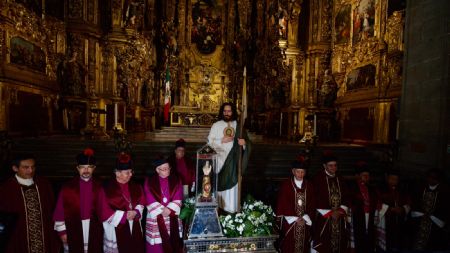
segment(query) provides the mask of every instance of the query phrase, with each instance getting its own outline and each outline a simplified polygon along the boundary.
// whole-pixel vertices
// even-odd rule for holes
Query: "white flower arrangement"
[[[223,228],[223,233],[228,237],[237,237],[242,236],[246,237],[257,236],[261,236],[268,235],[272,234],[274,224],[275,216],[273,210],[269,205],[265,205],[263,202],[250,199],[243,204],[241,213],[224,215],[225,216],[220,216],[220,221]]]

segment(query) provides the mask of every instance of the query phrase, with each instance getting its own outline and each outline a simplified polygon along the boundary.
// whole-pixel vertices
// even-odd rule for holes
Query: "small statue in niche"
[[[336,98],[337,89],[337,85],[336,82],[331,74],[329,74],[330,69],[326,69],[324,73],[323,79],[323,83],[321,86],[319,91],[320,95],[320,104],[325,107],[329,107],[333,106],[333,104]]]
[[[144,81],[144,82],[141,88],[141,99],[140,104],[144,107],[148,107],[149,105],[149,94],[148,89],[149,91],[148,81]]]
[[[202,187],[202,192],[201,199],[204,203],[205,202],[211,201],[211,179],[210,174],[212,170],[212,166],[210,165],[209,161],[206,161],[205,164],[202,169],[203,170]]]
[[[128,85],[125,83],[120,83],[118,84],[119,92],[119,96],[128,104],[130,99],[129,98],[129,94]]]
[[[57,68],[57,78],[59,83],[62,88],[63,95],[76,96],[83,96],[86,94],[85,89],[86,89],[85,82],[85,78],[87,71],[84,65],[83,65],[77,60],[78,54],[76,51],[73,51],[70,58],[61,62]]]
[[[123,8],[123,21],[124,27],[132,28],[135,27],[136,23],[137,13],[138,11],[139,1],[133,0],[125,0]]]
[[[286,10],[280,7],[279,9],[278,16],[278,28],[279,36],[284,39],[288,38],[287,37],[287,29],[288,15]]]

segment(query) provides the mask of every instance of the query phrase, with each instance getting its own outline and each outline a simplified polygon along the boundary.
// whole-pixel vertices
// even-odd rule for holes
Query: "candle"
[[[114,103],[114,125],[117,126],[118,122],[118,104],[116,103]]]
[[[316,136],[316,131],[317,121],[317,117],[315,113],[314,115],[314,124],[313,135]]]

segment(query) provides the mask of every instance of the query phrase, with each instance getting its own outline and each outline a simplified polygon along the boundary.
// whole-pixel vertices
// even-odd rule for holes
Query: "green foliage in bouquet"
[[[224,235],[228,237],[237,237],[241,236],[245,237],[266,236],[272,234],[275,220],[275,215],[270,205],[265,205],[263,202],[254,200],[252,197],[247,197],[247,198],[243,205],[240,213],[234,214],[223,215],[219,217],[223,230]]]
[[[191,220],[195,210],[195,198],[193,197],[185,199],[184,198],[182,208],[180,212],[179,218],[185,222],[185,223],[189,224]]]

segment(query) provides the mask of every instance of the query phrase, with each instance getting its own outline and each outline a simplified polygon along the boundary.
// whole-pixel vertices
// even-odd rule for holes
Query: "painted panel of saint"
[[[351,28],[351,5],[343,5],[345,6],[341,6],[337,12],[335,19],[335,44],[341,44],[346,43],[349,41]]]
[[[44,51],[39,47],[24,39],[20,37],[12,37],[10,41],[10,59],[11,63],[27,67],[37,71],[45,73],[46,69],[46,57]]]
[[[372,64],[369,64],[355,69],[350,72],[347,77],[346,88],[347,86],[347,91],[355,90],[365,88],[370,88],[375,86],[375,84],[376,66]]]
[[[362,40],[374,36],[375,12],[375,0],[360,0],[359,4],[356,7],[353,12],[353,43],[357,43]]]
[[[198,49],[201,53],[208,54],[213,53],[218,45],[222,44],[221,27],[222,19],[221,14],[221,10],[222,6],[220,6],[218,1],[214,0],[194,0],[192,3],[192,21],[193,26],[191,30],[191,37],[192,43],[195,43]]]

